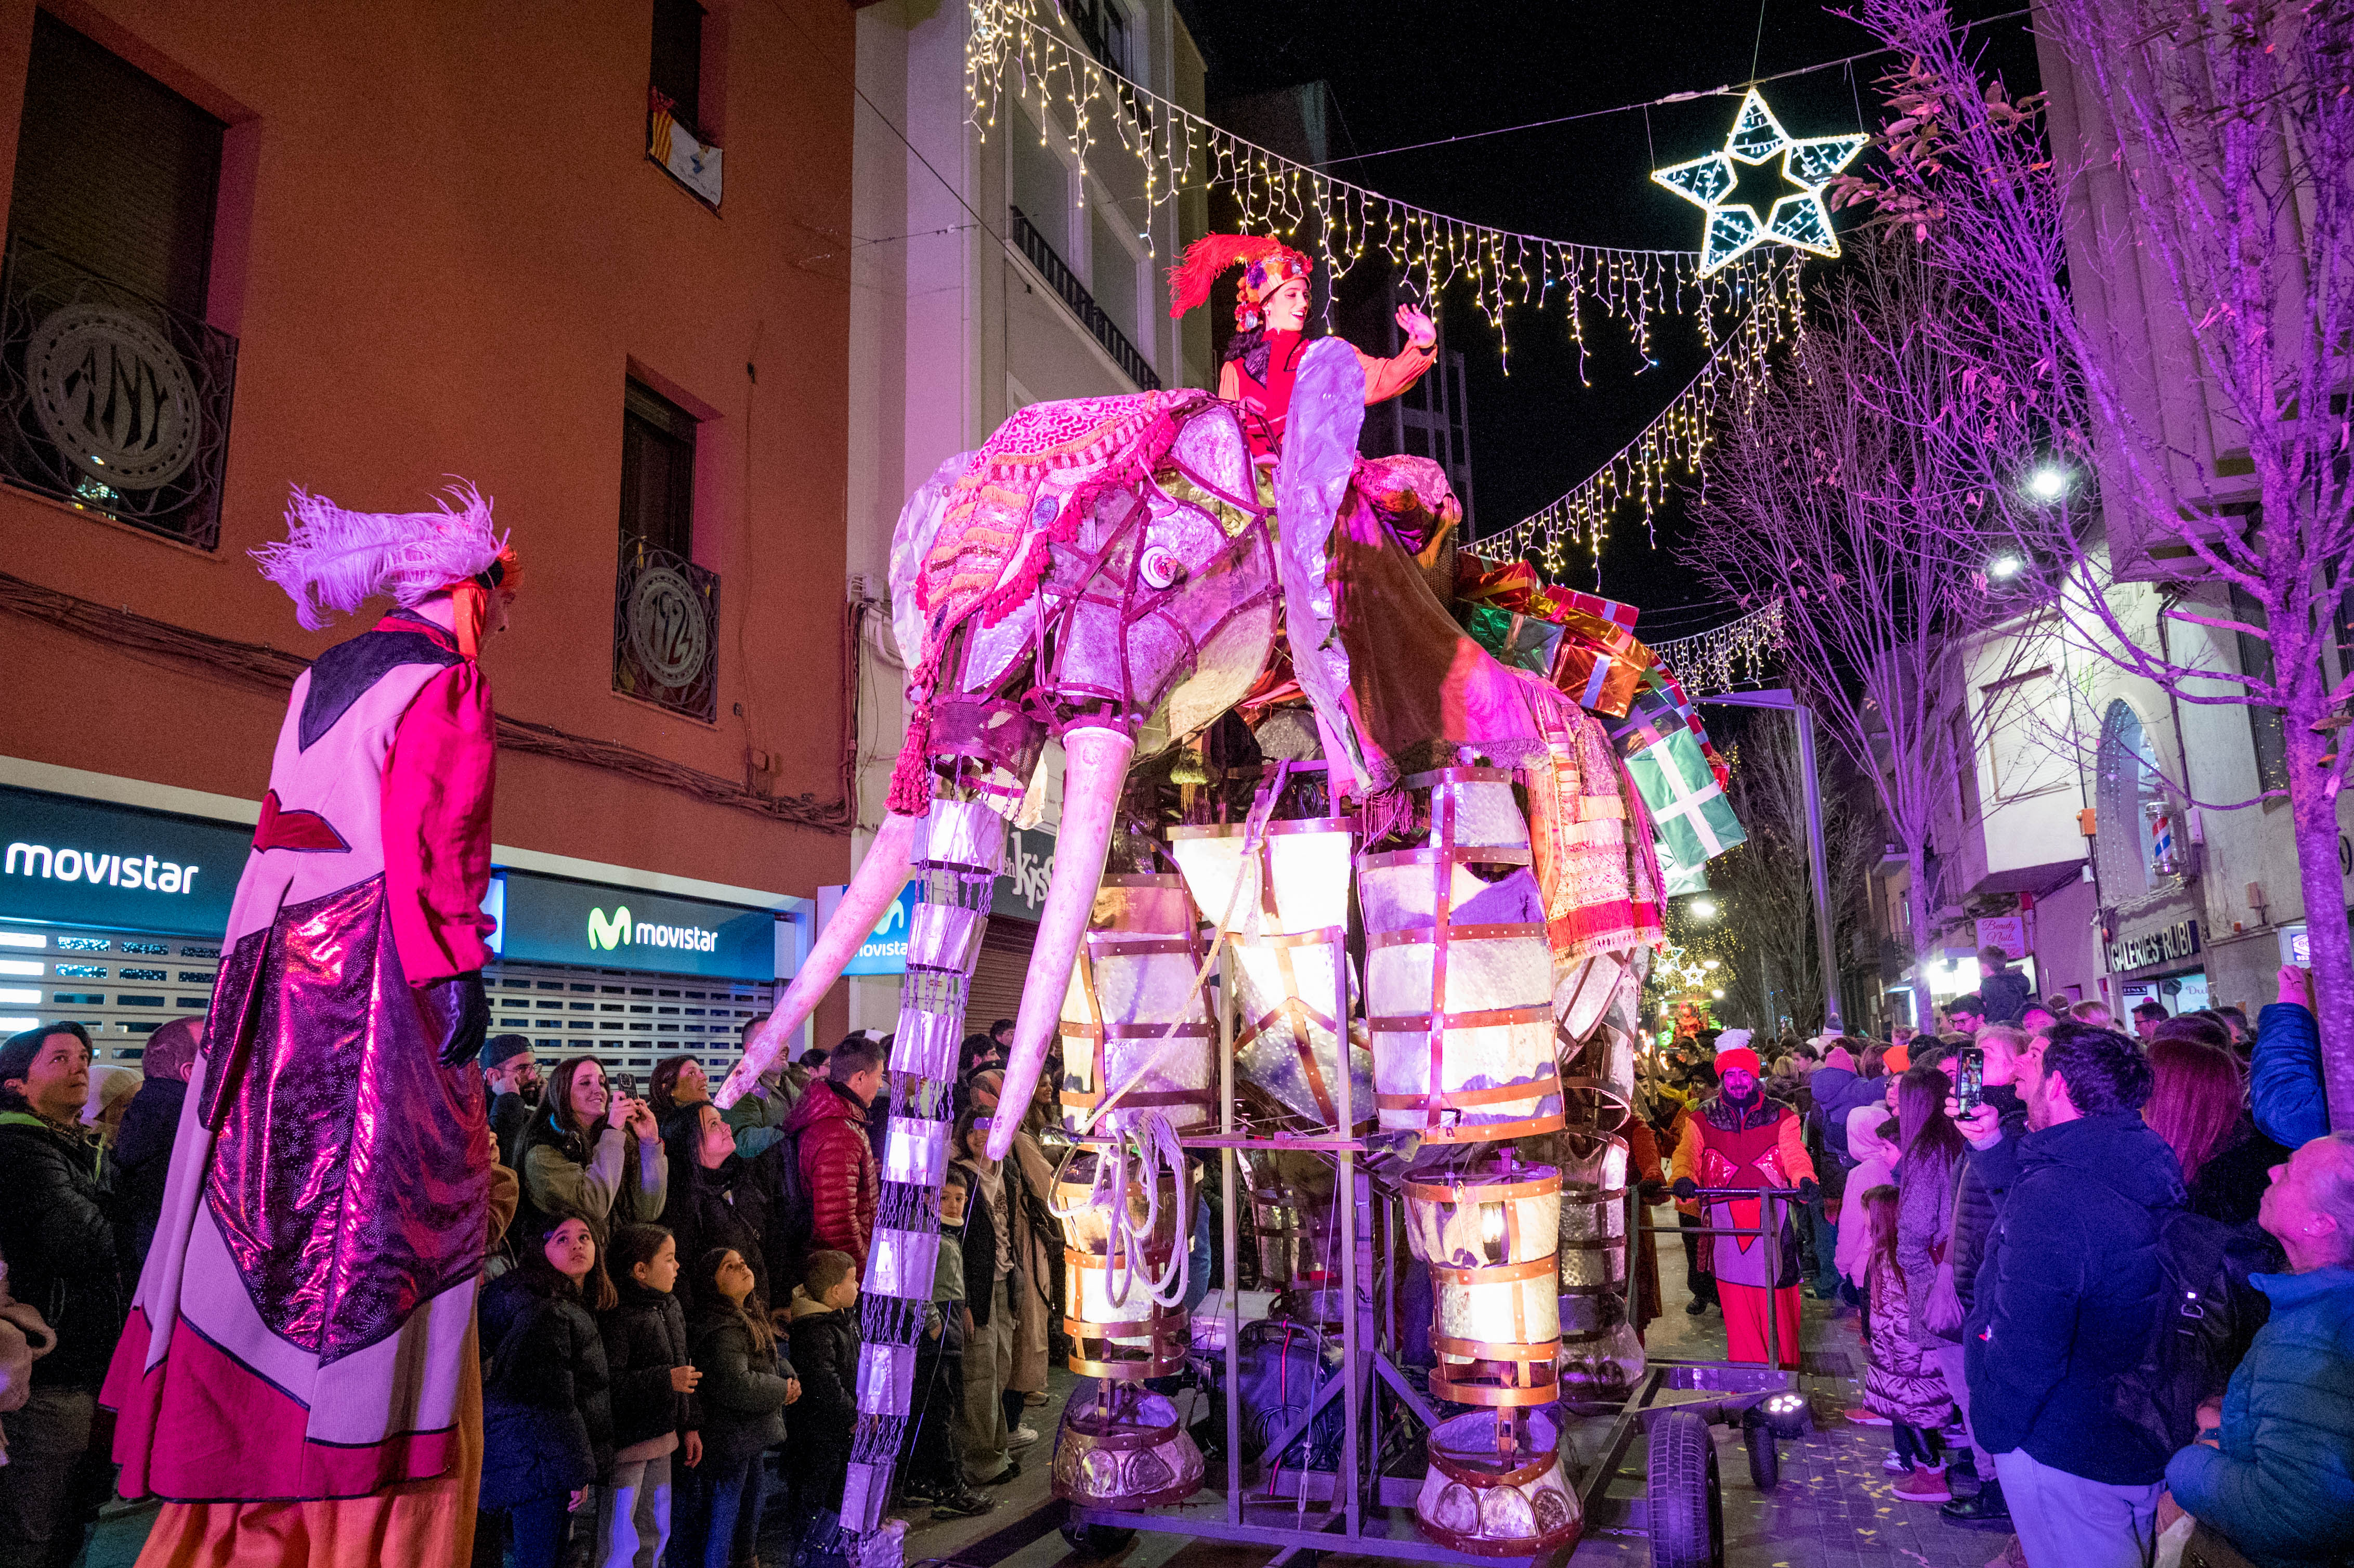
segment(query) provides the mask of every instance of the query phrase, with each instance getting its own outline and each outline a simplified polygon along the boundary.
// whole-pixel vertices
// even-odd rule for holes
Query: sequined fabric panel
[[[423,997],[406,983],[389,932],[381,875],[281,912],[272,927],[239,946],[224,967],[222,996],[248,997],[243,1027],[214,1048],[220,1086],[206,1112],[217,1135],[206,1195],[256,1309],[272,1331],[329,1363],[389,1336],[422,1301],[481,1267],[485,1244],[488,1170],[482,1079],[472,1063],[446,1070],[438,1064]]]

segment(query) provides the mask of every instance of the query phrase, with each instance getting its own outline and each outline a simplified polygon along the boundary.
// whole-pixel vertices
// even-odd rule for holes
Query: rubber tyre
[[[1723,1568],[1723,1535],[1720,1475],[1710,1427],[1696,1413],[1670,1410],[1656,1419],[1649,1429],[1647,1481],[1647,1508],[1652,1568]]]
[[[1769,1492],[1775,1489],[1779,1476],[1778,1439],[1770,1426],[1761,1424],[1747,1428],[1744,1433],[1750,1476],[1757,1490]]]
[[[1135,1538],[1136,1531],[1070,1520],[1060,1526],[1060,1534],[1073,1552],[1083,1558],[1099,1559],[1110,1556],[1124,1549]]]

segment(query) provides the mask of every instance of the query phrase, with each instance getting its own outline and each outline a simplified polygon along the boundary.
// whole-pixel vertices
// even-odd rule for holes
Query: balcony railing
[[[616,691],[710,723],[716,716],[719,576],[668,551],[627,535],[622,540],[615,603],[613,685]]]
[[[194,317],[112,282],[20,236],[10,237],[0,295],[0,480],[207,550],[217,546],[238,342]]]
[[[1158,390],[1162,384],[1149,362],[1100,306],[1037,228],[1017,207],[1011,209],[1014,235],[1023,253],[1114,359],[1123,373],[1142,390]]]

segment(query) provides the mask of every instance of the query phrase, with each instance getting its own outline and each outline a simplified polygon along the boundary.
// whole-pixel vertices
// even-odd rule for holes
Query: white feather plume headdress
[[[491,502],[468,482],[454,476],[435,511],[398,514],[355,513],[293,485],[286,514],[288,538],[249,552],[265,575],[295,599],[300,624],[310,630],[324,627],[331,612],[351,613],[376,594],[387,594],[406,608],[490,568],[506,548],[507,537],[493,528]]]

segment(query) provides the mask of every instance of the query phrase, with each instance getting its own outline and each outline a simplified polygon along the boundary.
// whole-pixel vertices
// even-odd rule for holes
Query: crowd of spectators
[[[1885,1040],[1787,1033],[1771,1054],[1767,1092],[1805,1114],[1820,1192],[1800,1244],[1812,1251],[1813,1292],[1855,1323],[1869,1365],[1854,1421],[1889,1429],[1892,1493],[1961,1524],[2011,1532],[1997,1564],[2094,1568],[2190,1561],[2273,1568],[2354,1563],[2354,1134],[2329,1132],[2308,977],[2288,967],[2253,1029],[2236,1007],[2169,1015],[2155,1002],[2136,1008],[2123,1029],[2102,1002],[2041,999],[1989,948],[1978,992],[1948,1001],[1929,1034],[1900,1026]],[[1671,1140],[1716,1089],[1710,1036],[1679,1037],[1643,1076],[1647,1130]],[[1691,1313],[1709,1312],[1716,1298],[1685,1215]]]
[[[736,1107],[720,1109],[704,1065],[687,1054],[661,1060],[644,1086],[585,1054],[544,1067],[527,1036],[493,1036],[481,1050],[492,1140],[521,1202],[489,1260],[478,1308],[484,1440],[475,1563],[537,1568],[588,1563],[601,1568],[751,1568],[773,1471],[796,1535],[829,1527],[852,1451],[859,1350],[859,1288],[877,1218],[888,1041],[862,1032],[768,1074]],[[112,1484],[111,1417],[97,1401],[157,1219],[203,1021],[187,1018],[156,1030],[132,1092],[100,1093],[88,1034],[71,1022],[27,1031],[0,1051],[0,1568],[68,1568]],[[1050,1167],[1034,1135],[1044,1124],[1043,1098],[1026,1108],[1013,1158],[987,1160],[1010,1020],[964,1044],[955,1150],[938,1210],[940,1249],[898,1499],[944,1517],[985,1513],[1037,1434],[1023,1412],[1044,1401],[1063,1252],[1044,1199]]]

